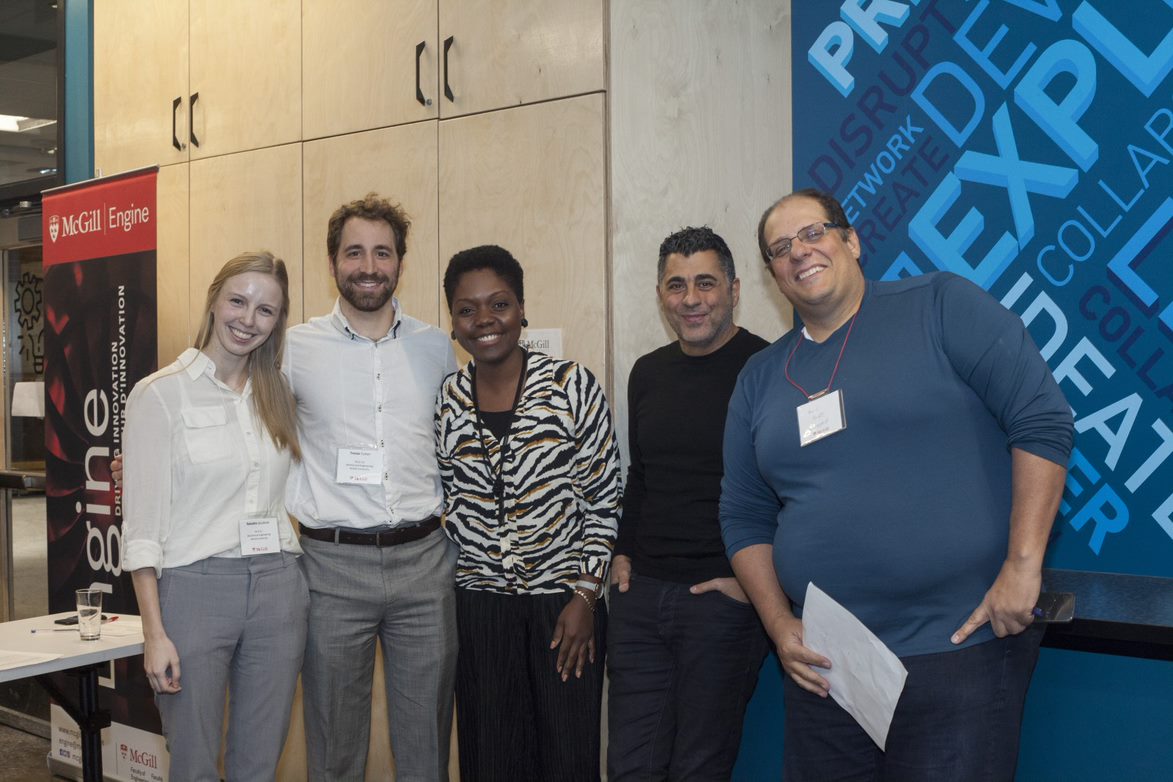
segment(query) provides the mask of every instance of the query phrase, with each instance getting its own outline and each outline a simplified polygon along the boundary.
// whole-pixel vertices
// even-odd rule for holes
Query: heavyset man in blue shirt
[[[895,282],[871,282],[862,275],[859,240],[832,196],[801,190],[772,205],[758,227],[764,261],[803,324],[747,362],[731,400],[725,434],[720,526],[734,570],[765,624],[787,674],[784,752],[787,779],[1013,779],[1024,697],[1037,656],[1042,627],[1032,627],[1032,610],[1040,593],[1043,556],[1061,495],[1074,432],[1069,407],[1020,319],[980,289],[956,275],[937,273]],[[844,710],[828,697],[825,656],[804,646],[800,602],[812,582],[852,612],[901,658],[909,673],[883,753]]]

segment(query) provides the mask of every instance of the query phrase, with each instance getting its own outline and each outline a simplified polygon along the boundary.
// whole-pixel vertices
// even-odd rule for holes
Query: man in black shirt
[[[739,372],[749,356],[769,344],[732,321],[740,290],[733,260],[725,241],[707,227],[682,229],[663,240],[659,255],[657,293],[661,309],[678,340],[641,357],[632,369],[628,389],[630,463],[623,503],[623,515],[612,568],[608,649],[609,713],[608,776],[610,780],[729,780],[739,747],[743,715],[767,649],[766,636],[725,555],[718,522],[725,412]]]

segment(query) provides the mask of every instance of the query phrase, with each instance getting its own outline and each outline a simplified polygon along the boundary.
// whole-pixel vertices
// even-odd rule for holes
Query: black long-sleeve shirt
[[[713,578],[733,576],[722,540],[718,520],[718,507],[723,470],[722,445],[727,406],[741,368],[750,356],[770,343],[742,328],[719,350],[704,356],[686,356],[676,341],[639,358],[631,371],[628,388],[630,465],[627,478],[616,553],[631,556],[635,573],[678,583],[695,583]]]

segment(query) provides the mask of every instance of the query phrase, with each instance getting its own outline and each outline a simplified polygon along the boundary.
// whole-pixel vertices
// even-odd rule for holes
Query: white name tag
[[[240,536],[241,554],[245,557],[280,552],[280,544],[278,518],[273,516],[245,516],[240,521]]]
[[[820,396],[798,407],[797,411],[800,440],[800,446],[804,447],[810,444],[844,429],[846,425],[845,412],[841,390],[836,390]]]
[[[353,484],[378,485],[382,483],[382,454],[378,449],[364,448],[339,448],[336,475],[336,482],[343,484]]]

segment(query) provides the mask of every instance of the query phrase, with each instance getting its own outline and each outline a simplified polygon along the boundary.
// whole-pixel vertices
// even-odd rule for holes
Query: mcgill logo
[[[126,743],[120,744],[120,754],[123,759],[139,765],[154,769],[158,768],[158,760],[156,755],[137,750],[130,748]]]
[[[50,216],[49,231],[51,241],[55,243],[58,237],[60,228],[60,218],[55,214]]]

